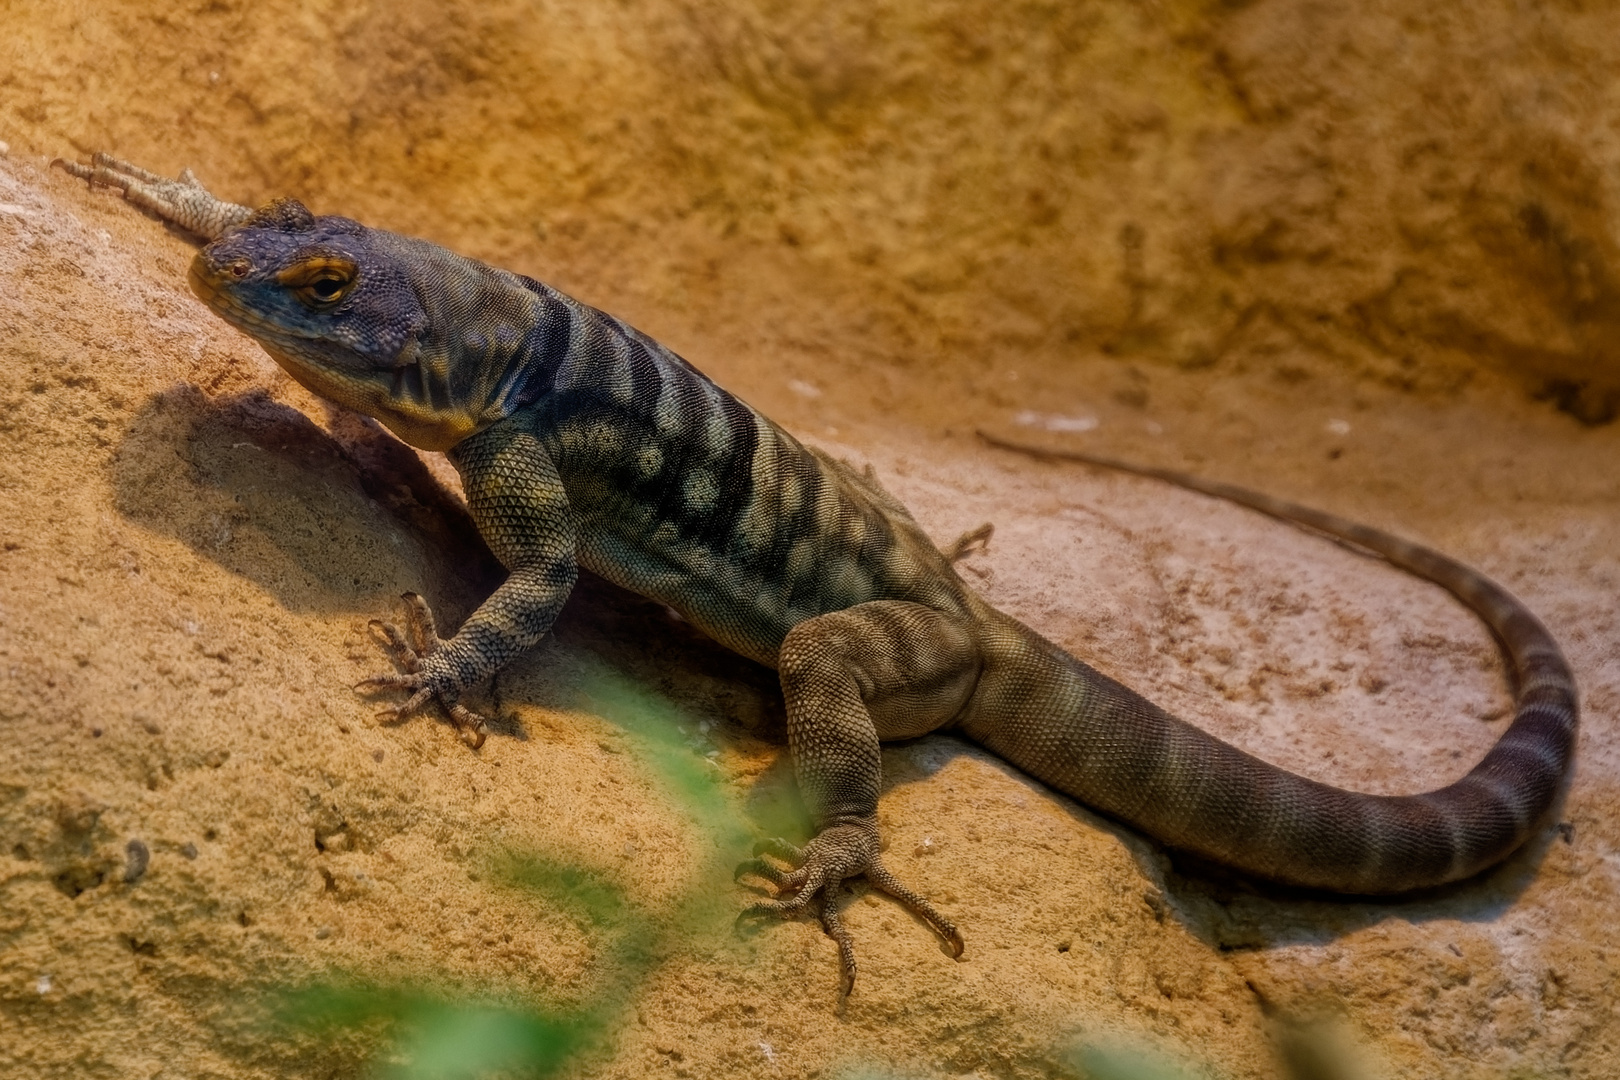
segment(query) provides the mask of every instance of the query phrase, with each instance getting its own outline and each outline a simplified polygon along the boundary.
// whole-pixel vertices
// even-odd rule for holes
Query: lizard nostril
[[[230,261],[225,268],[227,272],[234,278],[239,279],[245,278],[250,272],[252,267],[250,261],[246,259],[241,258]]]

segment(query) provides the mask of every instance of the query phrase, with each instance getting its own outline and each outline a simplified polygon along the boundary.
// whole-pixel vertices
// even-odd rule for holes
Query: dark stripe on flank
[[[680,524],[683,535],[720,553],[729,550],[743,517],[756,494],[753,481],[753,462],[759,447],[759,435],[753,413],[739,401],[722,390],[718,395],[731,445],[709,467],[715,478],[718,493],[713,511],[706,513],[683,513]],[[687,438],[694,444],[700,443],[706,418],[696,417]]]
[[[774,445],[773,461],[769,462],[770,489],[754,496],[767,501],[766,519],[772,523],[771,535],[762,546],[751,552],[750,567],[765,580],[775,582],[790,595],[797,595],[795,582],[786,580],[789,562],[797,542],[804,538],[818,536],[817,504],[827,480],[819,463],[788,435],[778,432]],[[797,493],[796,503],[789,505],[788,491],[790,487]],[[827,570],[825,564],[816,568],[818,583]]]
[[[540,321],[528,329],[511,365],[506,401],[509,408],[514,409],[530,406],[552,391],[556,373],[566,355],[572,318],[565,305],[547,305],[556,311],[547,311]]]
[[[639,337],[626,334],[620,341],[620,361],[628,366],[631,389],[631,408],[642,414],[649,416],[656,407],[664,382],[658,361]]]
[[[768,572],[776,580],[782,581],[790,598],[801,603],[812,596],[824,601],[826,597],[820,595],[833,585],[827,572],[832,558],[831,544],[842,538],[841,528],[835,527],[831,535],[821,535],[819,505],[829,483],[835,483],[814,459],[805,454],[797,445],[792,445],[794,467],[800,476],[801,499],[796,512],[781,521],[772,545]],[[818,547],[821,557],[802,569],[800,579],[786,580],[792,553],[808,538]]]
[[[574,309],[553,291],[530,278],[515,275],[541,301],[541,311],[536,323],[527,331],[519,353],[524,359],[526,369],[522,376],[524,398],[518,404],[529,404],[550,391],[557,372],[569,356],[576,313]]]
[[[725,554],[754,493],[751,469],[759,438],[751,411],[722,391],[716,403],[723,411],[728,442],[716,455],[706,444],[705,396],[697,380],[703,377],[691,369],[674,368],[633,338],[627,342],[636,358],[630,371],[637,387],[632,416],[623,418],[635,431],[641,447],[657,445],[662,460],[659,469],[652,476],[643,476],[633,461],[615,463],[613,483],[650,512],[652,523],[674,523],[680,540],[702,545],[718,553]],[[715,477],[716,495],[713,508],[689,506],[684,481],[698,471]],[[660,392],[675,393],[680,417],[677,429],[660,438],[655,415]]]

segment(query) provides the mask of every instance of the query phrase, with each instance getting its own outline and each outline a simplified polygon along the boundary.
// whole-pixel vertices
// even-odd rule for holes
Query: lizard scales
[[[188,172],[174,182],[99,154],[92,166],[62,166],[209,240],[190,269],[192,290],[314,392],[378,419],[410,444],[446,451],[462,476],[473,518],[510,576],[449,640],[438,639],[425,604],[416,599],[410,633],[385,628],[403,672],[368,682],[411,692],[399,714],[438,700],[461,726],[477,729],[478,719],[456,700],[548,631],[582,566],[672,607],[727,647],[779,670],[787,707],[790,753],[817,834],[803,849],[775,840],[761,846],[790,866],[755,858],[739,869],[775,883],[782,899],[756,904],[750,912],[815,912],[840,946],[846,993],[855,978],[854,948],[830,898],[842,880],[863,875],[934,925],[960,955],[962,940],[954,925],[882,867],[876,825],[881,740],[954,729],[1045,782],[1175,848],[1278,882],[1351,894],[1393,894],[1470,877],[1512,853],[1554,801],[1573,760],[1578,713],[1574,678],[1551,636],[1521,603],[1473,569],[1377,530],[1237,488],[1157,470],[1135,469],[1352,541],[1453,592],[1497,633],[1516,683],[1515,719],[1484,759],[1460,781],[1423,795],[1376,796],[1346,791],[1284,771],[1207,735],[1073,657],[969,591],[908,512],[871,476],[804,445],[648,336],[539,282],[340,217],[316,217],[293,199],[255,210],[214,199]]]

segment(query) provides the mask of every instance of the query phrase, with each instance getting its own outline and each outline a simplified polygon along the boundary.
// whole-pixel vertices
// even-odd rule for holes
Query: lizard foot
[[[841,997],[847,997],[853,988],[857,969],[852,938],[836,908],[836,896],[844,880],[862,876],[935,928],[946,941],[953,957],[961,957],[965,945],[961,933],[924,898],[900,882],[881,862],[876,822],[867,820],[837,824],[824,829],[802,849],[781,839],[763,840],[755,846],[755,857],[738,865],[733,878],[752,876],[769,882],[778,889],[778,898],[753,904],[738,915],[738,923],[753,917],[791,917],[807,911],[816,914],[825,931],[839,946],[841,969]],[[787,870],[760,856],[766,855],[789,865]]]
[[[116,188],[130,203],[205,239],[216,239],[232,226],[240,224],[252,216],[254,209],[216,199],[199,181],[188,167],[177,179],[165,178],[105,153],[94,153],[90,166],[59,158],[50,163],[93,186]]]
[[[485,719],[456,701],[458,689],[426,670],[426,663],[446,642],[438,635],[431,609],[420,595],[413,592],[402,594],[406,607],[405,630],[381,620],[370,620],[367,628],[377,634],[403,672],[372,676],[355,685],[357,690],[405,688],[413,693],[402,705],[385,707],[377,716],[386,722],[397,721],[418,710],[435,698],[471,748],[479,749],[486,739],[487,728]]]

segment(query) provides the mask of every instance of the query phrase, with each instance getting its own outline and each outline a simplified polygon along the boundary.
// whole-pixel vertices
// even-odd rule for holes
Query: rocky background
[[[0,956],[0,1073],[44,1077],[360,1076],[490,1044],[519,1017],[560,1017],[568,1076],[1114,1076],[1163,1064],[1188,1076],[1609,1077],[1620,1071],[1614,912],[1620,892],[1620,431],[1619,14],[1605,5],[1485,3],[820,3],[207,4],[0,7]],[[807,439],[875,467],[942,542],[989,519],[997,533],[963,572],[1002,607],[1183,715],[1282,765],[1361,790],[1414,791],[1460,776],[1499,733],[1508,698],[1490,635],[1440,592],[1325,542],[1183,492],[988,449],[975,429],[1198,471],[1308,502],[1418,538],[1484,569],[1527,601],[1567,647],[1586,706],[1578,776],[1546,833],[1500,871],[1437,895],[1375,905],[1287,896],[1189,865],[943,735],[886,750],[883,813],[891,864],[965,928],[963,963],[895,905],[858,887],[847,914],[863,963],[855,996],[838,1006],[835,949],[812,922],[730,931],[749,894],[725,873],[756,835],[799,829],[772,676],[705,643],[656,607],[587,581],[549,641],[482,697],[503,719],[476,754],[431,715],[384,726],[348,686],[386,664],[365,626],[414,588],[459,620],[494,578],[442,464],[309,397],[184,290],[187,241],[45,164],[103,148],[169,174],[189,165],[221,196],[248,203],[286,194],[543,278],[648,330]]]

